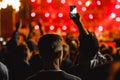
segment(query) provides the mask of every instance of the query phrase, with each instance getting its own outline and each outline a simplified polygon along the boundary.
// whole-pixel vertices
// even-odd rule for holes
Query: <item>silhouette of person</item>
[[[28,77],[27,80],[80,80],[82,79],[78,77],[67,73],[64,71],[60,69],[60,66],[62,62],[63,56],[63,46],[61,37],[55,34],[48,34],[44,35],[40,38],[38,43],[39,51],[41,55],[43,62],[43,70],[41,70],[41,71],[37,73],[32,76]]]

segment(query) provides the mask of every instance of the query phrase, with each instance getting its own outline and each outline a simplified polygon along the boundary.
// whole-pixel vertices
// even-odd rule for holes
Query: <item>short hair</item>
[[[49,58],[54,59],[56,58],[54,57],[56,57],[58,52],[62,50],[63,52],[62,43],[62,39],[59,35],[55,34],[48,34],[44,35],[39,39],[38,46],[40,54],[42,57],[42,58],[46,59],[47,58],[51,59]]]

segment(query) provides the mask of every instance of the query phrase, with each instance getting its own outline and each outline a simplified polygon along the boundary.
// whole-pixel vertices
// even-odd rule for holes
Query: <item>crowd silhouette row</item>
[[[26,38],[24,34],[19,33],[20,28],[21,30],[22,23],[19,21],[16,25],[16,29],[13,33],[13,34],[11,38],[7,43],[6,45],[2,45],[2,42],[0,42],[0,62],[1,60],[0,67],[0,80],[120,80],[120,48],[119,46],[114,49],[114,48],[105,44],[103,44],[99,45],[99,43],[94,33],[87,30],[86,29],[82,24],[81,19],[80,21],[80,16],[77,12],[76,16],[78,17],[70,19],[77,25],[79,30],[79,34],[78,39],[76,39],[69,34],[65,35],[67,36],[63,36],[56,34],[44,34],[44,31],[40,27],[40,36],[38,36],[35,32],[33,28],[30,28],[30,32],[28,37]],[[41,24],[39,22],[39,26],[41,27]]]

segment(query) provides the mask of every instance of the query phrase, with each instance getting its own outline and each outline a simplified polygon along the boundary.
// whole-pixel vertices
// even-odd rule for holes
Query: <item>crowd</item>
[[[7,43],[6,45],[2,45],[2,43],[0,43],[0,62],[1,60],[0,67],[0,80],[120,80],[120,46],[115,49],[110,46],[106,46],[105,44],[99,45],[98,41],[94,33],[88,31],[82,24],[80,20],[80,16],[79,14],[75,15],[78,17],[70,19],[78,26],[79,32],[78,40],[74,39],[75,38],[70,35],[62,36],[55,34],[45,34],[41,29],[41,37],[38,37],[36,33],[34,31],[32,27],[29,34],[29,37],[26,38],[26,36],[22,34],[19,33],[19,29],[21,29],[22,23],[20,22],[16,23],[16,29],[13,33],[12,37],[11,38]]]

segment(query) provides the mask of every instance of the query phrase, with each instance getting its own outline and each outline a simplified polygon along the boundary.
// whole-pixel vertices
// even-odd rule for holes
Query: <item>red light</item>
[[[98,0],[97,3],[97,5],[101,5],[101,1]]]
[[[116,0],[119,2],[120,2],[120,0]]]
[[[36,13],[34,12],[32,12],[31,15],[31,17],[35,17]]]
[[[120,8],[120,5],[115,5],[115,8],[118,9]]]
[[[62,30],[67,30],[67,26],[65,24],[63,27],[62,25]]]
[[[73,28],[73,31],[76,32],[78,30],[75,28]]]
[[[45,17],[49,17],[50,15],[50,13],[46,12],[45,15]]]
[[[92,19],[93,19],[93,15],[91,14],[89,14],[89,18]]]
[[[100,32],[103,31],[103,26],[99,26],[98,29]]]
[[[87,7],[90,6],[91,2],[92,1],[86,1],[86,5]]]
[[[115,18],[116,16],[116,14],[115,13],[111,13],[111,18]]]
[[[31,0],[31,2],[35,2],[37,0]]]
[[[116,20],[118,22],[120,22],[120,17],[117,17]]]
[[[53,1],[51,0],[47,0],[47,3],[51,3]]]
[[[82,1],[78,1],[78,5],[82,5]]]
[[[67,2],[65,0],[61,0],[61,3],[64,4]]]
[[[85,12],[86,11],[86,7],[82,7],[82,11]]]
[[[63,13],[59,13],[58,16],[58,17],[62,18],[60,17],[63,17]]]
[[[37,24],[34,28],[35,30],[39,30],[39,26]]]
[[[50,26],[50,30],[54,30],[55,27],[52,25]]]

